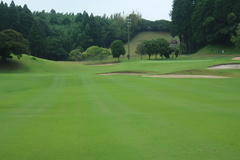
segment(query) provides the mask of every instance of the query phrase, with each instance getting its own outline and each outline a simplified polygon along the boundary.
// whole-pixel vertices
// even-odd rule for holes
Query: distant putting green
[[[0,75],[0,160],[7,160],[239,160],[240,156],[240,70],[207,70],[206,68],[213,65],[227,63],[232,63],[232,57],[183,57],[178,60],[160,60],[156,64],[146,60],[142,61],[132,60],[109,66],[94,66],[68,62],[53,62],[24,56],[19,62],[19,69],[10,70],[2,69]],[[152,74],[166,74],[170,73],[215,75],[231,77],[226,79],[194,79],[190,78],[182,79],[144,77],[140,75],[116,75],[108,76],[98,75],[99,73],[116,72],[141,72]]]

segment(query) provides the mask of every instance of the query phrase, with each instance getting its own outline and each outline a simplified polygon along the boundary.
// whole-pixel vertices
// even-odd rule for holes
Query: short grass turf
[[[240,71],[224,71],[234,73],[235,78],[225,79],[173,79],[151,78],[134,75],[122,75],[106,76],[96,74],[117,71],[136,70],[151,71],[161,73],[166,73],[192,69],[201,70],[216,63],[222,63],[231,62],[230,57],[198,58],[183,58],[178,60],[150,61],[127,61],[111,66],[90,66],[77,63],[52,62],[39,59],[33,61],[28,57],[24,56],[21,62],[27,64],[21,70],[0,73],[0,160],[7,160],[128,160],[231,160],[240,160],[240,82],[236,75],[240,75]]]

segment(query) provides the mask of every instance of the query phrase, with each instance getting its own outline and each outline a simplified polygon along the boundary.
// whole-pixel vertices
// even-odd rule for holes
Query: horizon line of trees
[[[164,57],[168,59],[169,59],[171,55],[175,55],[177,58],[183,50],[182,49],[180,44],[178,47],[178,42],[175,40],[171,40],[173,41],[169,42],[165,39],[161,38],[157,38],[159,39],[147,40],[142,42],[137,46],[136,53],[141,56],[141,60],[143,55],[148,55],[149,59],[149,61],[154,54],[156,60],[158,55],[163,59]]]
[[[171,23],[171,32],[172,36],[178,36],[181,42],[185,44],[187,53],[194,53],[199,49],[209,44],[223,44],[232,45],[234,38],[237,34],[236,32],[238,24],[240,24],[240,0],[173,0],[173,3],[171,15],[172,22]]]
[[[130,15],[126,16],[119,13],[111,15],[110,17],[105,16],[95,16],[86,12],[74,14],[72,13],[58,13],[53,9],[49,12],[42,11],[40,12],[32,12],[28,8],[26,4],[23,7],[15,4],[13,0],[10,5],[1,1],[0,6],[0,31],[8,29],[12,29],[23,34],[23,37],[29,41],[30,45],[31,55],[38,57],[53,60],[69,60],[69,55],[72,50],[79,49],[82,51],[86,51],[89,47],[94,46],[105,48],[110,48],[111,43],[116,40],[120,40],[124,43],[126,43],[128,38],[128,30],[127,26],[129,19],[131,20],[130,37],[133,37],[140,32],[145,31],[157,31],[170,32],[170,22],[166,20],[151,21],[143,19],[140,13],[132,12]]]

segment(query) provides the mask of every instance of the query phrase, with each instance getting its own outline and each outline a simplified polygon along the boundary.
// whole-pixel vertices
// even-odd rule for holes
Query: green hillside
[[[36,73],[42,72],[43,73],[49,73],[62,72],[66,72],[70,70],[71,70],[72,72],[75,67],[79,67],[80,62],[75,62],[77,63],[71,62],[57,62],[43,59],[30,56],[26,55],[22,55],[24,56],[20,59],[19,60],[15,57],[12,59],[8,60],[8,64],[4,65],[0,63],[0,72],[7,73],[11,72],[12,73],[19,73],[23,72]]]
[[[201,49],[196,53],[194,54],[197,55],[203,55],[207,56],[216,55],[220,55],[224,56],[229,55],[233,55],[240,54],[240,50],[234,47],[235,46],[219,45],[206,45],[208,46],[204,47]],[[224,54],[223,55],[222,50],[224,50]]]
[[[11,63],[11,68],[1,68],[0,75],[0,160],[7,160],[118,160],[204,160],[238,160],[240,156],[240,110],[239,106],[240,102],[239,96],[240,92],[240,70],[210,70],[206,68],[217,64],[230,63],[240,63],[232,60],[233,56],[220,57],[216,56],[211,57],[199,56],[183,56],[178,59],[160,60],[124,60],[120,63],[109,65],[86,65],[82,63],[68,62],[53,62],[24,55],[20,60],[14,59]],[[224,76],[229,78],[218,79],[194,78],[153,78],[146,75],[99,75],[99,73],[110,73],[108,72],[123,73],[165,74],[194,74]]]
[[[177,39],[178,38],[174,38],[169,34],[171,33],[165,32],[142,32],[140,33],[133,38],[130,42],[130,52],[131,56],[137,56],[137,54],[135,53],[137,46],[137,45],[146,40],[150,40],[159,38],[163,38],[169,41],[173,39]],[[128,55],[128,44],[126,44],[125,47],[126,51],[126,55]]]

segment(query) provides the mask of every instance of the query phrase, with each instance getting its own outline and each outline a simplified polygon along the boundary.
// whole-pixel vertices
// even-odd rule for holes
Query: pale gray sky
[[[77,13],[85,11],[90,14],[91,13],[102,16],[104,13],[108,16],[115,13],[123,13],[123,12],[127,15],[134,11],[141,13],[144,19],[153,20],[159,20],[161,19],[170,20],[169,14],[172,8],[172,0],[120,0],[116,1],[112,0],[14,0],[16,5],[22,5],[27,4],[28,8],[32,11],[40,11],[44,10],[48,12],[52,9],[54,9],[58,12],[66,13],[70,13],[72,12]],[[3,0],[3,2],[10,4],[12,0]]]

